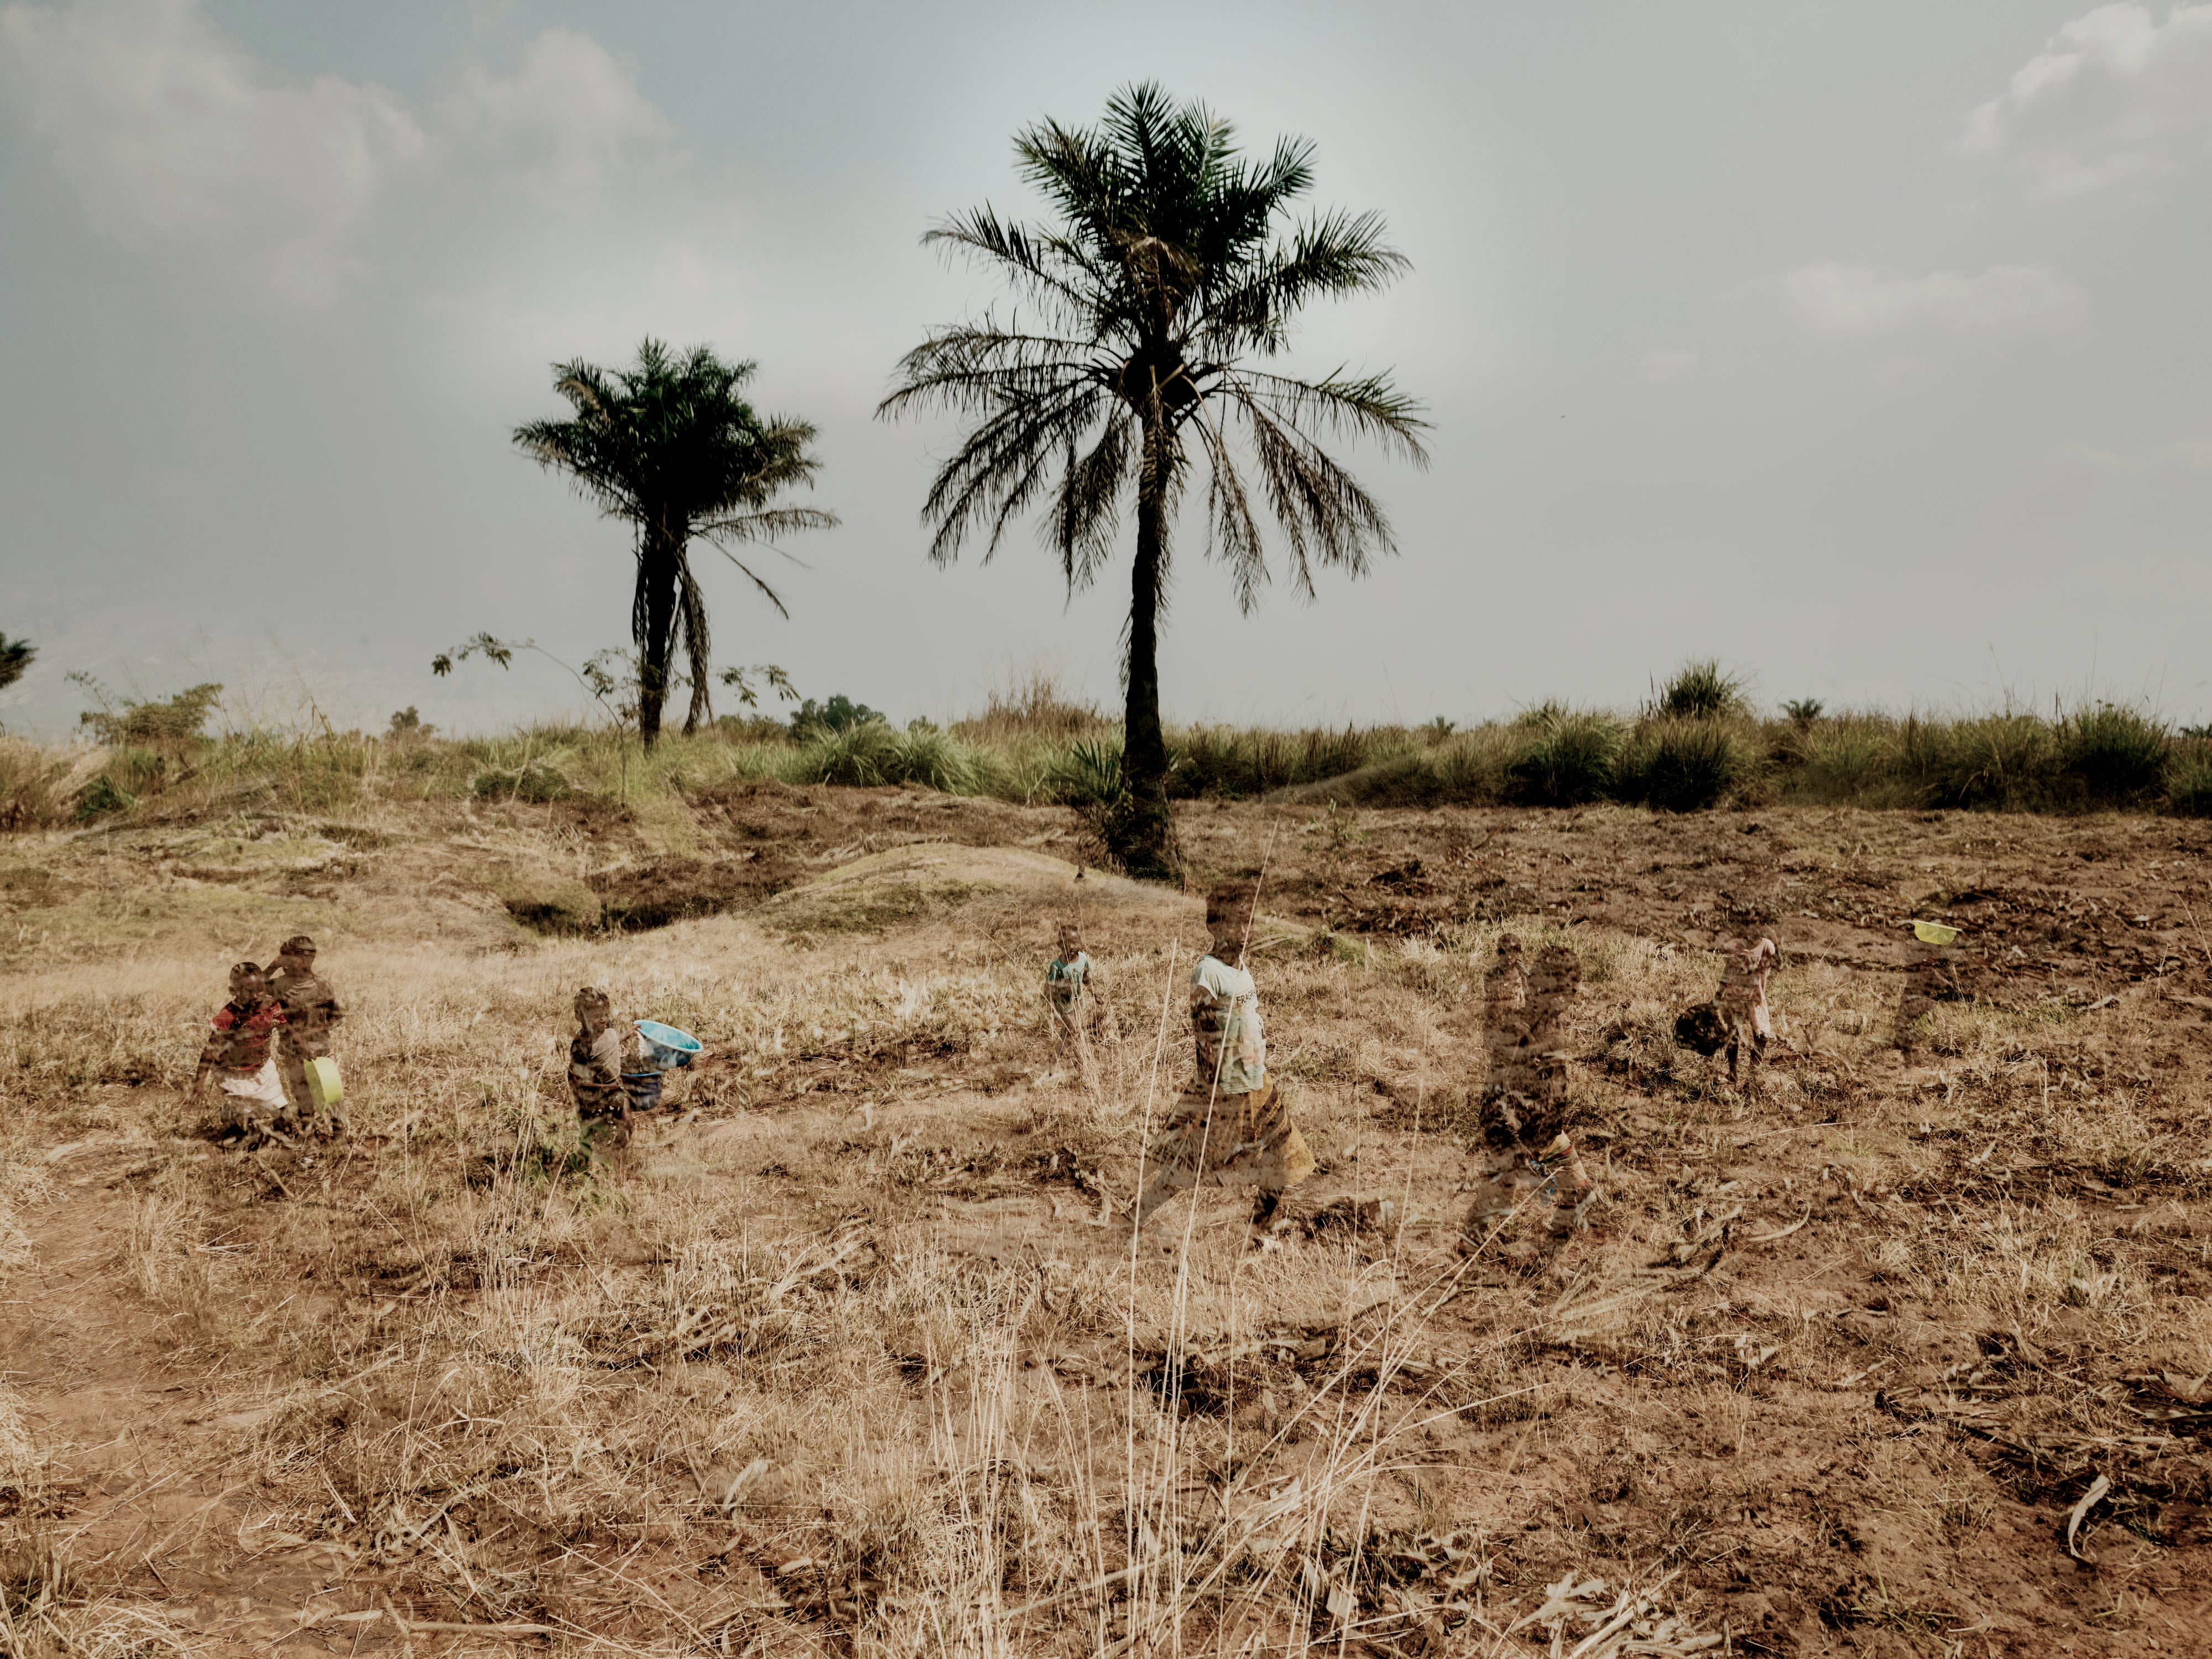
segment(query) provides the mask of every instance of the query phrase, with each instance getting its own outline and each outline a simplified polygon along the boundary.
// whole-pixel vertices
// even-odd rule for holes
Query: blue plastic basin
[[[686,1066],[703,1049],[700,1041],[679,1029],[647,1019],[636,1022],[636,1028],[651,1061],[660,1069]]]

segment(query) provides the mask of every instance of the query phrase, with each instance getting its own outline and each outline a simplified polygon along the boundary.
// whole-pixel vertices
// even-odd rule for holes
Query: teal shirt
[[[1086,953],[1079,951],[1073,959],[1054,958],[1048,967],[1045,976],[1045,992],[1048,1003],[1055,1013],[1064,1018],[1073,1016],[1087,995],[1087,981],[1091,963]]]

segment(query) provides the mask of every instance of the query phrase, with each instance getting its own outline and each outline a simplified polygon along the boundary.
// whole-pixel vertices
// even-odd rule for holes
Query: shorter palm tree
[[[605,369],[580,361],[555,366],[555,389],[575,410],[574,419],[532,422],[514,429],[514,443],[544,466],[569,473],[580,493],[633,527],[636,567],[630,630],[638,652],[638,720],[647,745],[657,740],[677,653],[688,657],[690,697],[685,732],[712,715],[708,675],[711,641],[706,604],[688,556],[694,538],[704,540],[729,559],[782,614],[789,615],[777,592],[732,548],[770,542],[792,531],[834,526],[836,516],[821,509],[773,504],[780,492],[811,481],[821,463],[807,452],[817,428],[799,420],[760,416],[738,393],[757,365],[722,362],[705,345],[679,355],[648,337],[630,368]]]

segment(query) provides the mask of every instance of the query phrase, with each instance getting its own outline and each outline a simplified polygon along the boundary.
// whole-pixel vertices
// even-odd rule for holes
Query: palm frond
[[[1266,410],[1271,417],[1301,428],[1316,423],[1338,434],[1373,439],[1417,465],[1425,467],[1429,457],[1417,434],[1430,428],[1419,412],[1425,405],[1396,390],[1386,373],[1347,380],[1334,374],[1317,382],[1241,368],[1225,378],[1235,385],[1234,397]]]
[[[1389,520],[1379,503],[1305,433],[1276,418],[1250,398],[1232,398],[1249,434],[1271,514],[1285,533],[1294,583],[1304,596],[1314,598],[1313,565],[1317,560],[1356,578],[1368,574],[1373,554],[1396,550]]]

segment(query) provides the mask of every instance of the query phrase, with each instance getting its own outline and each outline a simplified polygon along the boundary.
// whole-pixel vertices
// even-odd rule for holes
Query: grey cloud
[[[2212,4],[2176,4],[2160,22],[2144,4],[2120,3],[2101,6],[2060,28],[2041,52],[2016,72],[2006,93],[1972,112],[1961,142],[1966,151],[2001,158],[2020,170],[2034,192],[2057,198],[2154,183],[2203,162],[2212,152]]]
[[[128,249],[185,261],[222,280],[244,280],[289,304],[312,308],[332,304],[368,277],[382,215],[392,198],[471,174],[537,211],[589,212],[621,166],[671,145],[673,129],[636,86],[633,72],[589,36],[555,26],[524,44],[512,75],[468,63],[452,93],[425,114],[387,87],[325,73],[304,79],[279,76],[212,28],[192,0],[83,0],[68,9],[18,3],[0,10],[0,99],[50,150],[55,169],[92,226]]]

